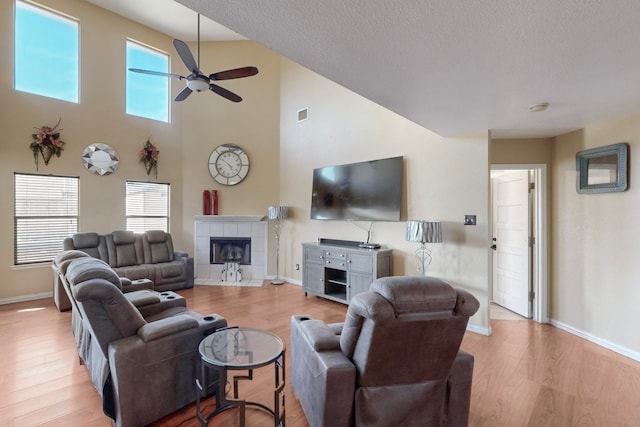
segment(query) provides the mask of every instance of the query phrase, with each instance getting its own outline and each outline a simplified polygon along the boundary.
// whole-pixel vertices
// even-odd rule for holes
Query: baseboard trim
[[[467,327],[467,331],[473,332],[476,333],[487,336],[491,335],[490,329],[488,328],[483,327],[470,324],[468,324]]]
[[[53,298],[53,292],[47,292],[43,293],[24,295],[17,297],[4,298],[0,299],[0,305],[4,305],[22,302],[37,300],[51,298]]]
[[[560,329],[587,340],[631,359],[640,362],[640,353],[629,349],[598,337],[554,319],[550,319],[550,324]]]

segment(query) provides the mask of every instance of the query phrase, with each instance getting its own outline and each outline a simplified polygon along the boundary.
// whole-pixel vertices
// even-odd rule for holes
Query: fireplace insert
[[[210,264],[214,264],[237,263],[241,265],[251,265],[251,237],[210,237]]]

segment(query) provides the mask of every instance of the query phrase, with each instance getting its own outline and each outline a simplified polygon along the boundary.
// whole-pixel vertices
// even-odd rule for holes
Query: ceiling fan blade
[[[230,91],[212,83],[210,83],[209,88],[210,90],[227,99],[233,102],[238,102],[242,101],[242,98],[236,94]]]
[[[195,60],[190,50],[186,44],[182,41],[178,39],[174,39],[173,42],[175,48],[186,67],[194,74],[201,74],[198,68],[198,65]]]
[[[231,79],[242,78],[252,76],[258,74],[258,68],[251,66],[218,72],[212,74],[208,77],[212,80],[226,80]]]
[[[185,79],[185,77],[180,75],[169,73],[159,72],[153,71],[134,68],[129,68],[128,70],[133,72],[152,75],[180,79]]]
[[[186,87],[180,91],[175,98],[174,101],[178,102],[181,101],[185,100],[192,92],[192,90],[188,87]]]

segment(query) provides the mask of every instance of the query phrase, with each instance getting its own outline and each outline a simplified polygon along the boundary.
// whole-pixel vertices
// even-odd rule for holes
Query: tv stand
[[[359,293],[367,291],[374,280],[380,277],[390,276],[392,272],[392,249],[367,248],[361,247],[362,242],[319,239],[319,243],[303,243],[303,289],[306,295],[310,293],[325,298],[343,303],[348,304],[351,298]]]

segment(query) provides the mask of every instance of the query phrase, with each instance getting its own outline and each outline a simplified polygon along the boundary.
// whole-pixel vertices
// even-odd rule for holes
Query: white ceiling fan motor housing
[[[209,79],[205,77],[201,76],[195,76],[187,78],[187,87],[193,91],[200,92],[205,91],[209,89]]]

